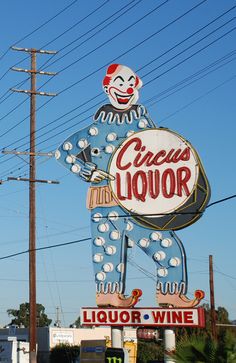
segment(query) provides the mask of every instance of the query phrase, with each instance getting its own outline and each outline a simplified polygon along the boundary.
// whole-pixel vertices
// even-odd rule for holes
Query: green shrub
[[[78,357],[80,353],[80,346],[76,345],[63,344],[59,344],[50,350],[50,363],[74,363]]]
[[[163,353],[164,355],[162,344],[159,344],[155,342],[143,342],[139,341],[138,343],[137,362],[138,363],[147,363],[150,361],[158,360],[162,360],[163,358]]]

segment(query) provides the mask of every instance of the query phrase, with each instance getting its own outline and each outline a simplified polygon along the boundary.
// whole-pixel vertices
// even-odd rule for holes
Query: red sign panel
[[[87,326],[100,326],[104,325],[113,326],[153,326],[157,327],[162,326],[174,326],[205,327],[205,317],[203,308],[190,308],[186,309],[177,308],[179,309],[171,308],[143,308],[121,309],[116,309],[108,308],[104,309],[94,308],[82,308],[80,316],[82,325]]]

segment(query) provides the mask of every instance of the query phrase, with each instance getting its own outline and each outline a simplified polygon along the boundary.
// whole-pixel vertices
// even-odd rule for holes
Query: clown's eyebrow
[[[135,79],[135,77],[133,75],[129,77],[131,78],[128,79],[129,82],[131,79]]]
[[[122,78],[124,77],[118,76],[113,80],[115,81],[119,78],[124,82],[126,81]]]

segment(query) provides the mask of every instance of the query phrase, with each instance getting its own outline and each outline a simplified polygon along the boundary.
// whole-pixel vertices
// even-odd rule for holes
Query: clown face
[[[103,86],[105,93],[107,93],[110,102],[116,109],[125,110],[129,109],[132,105],[136,103],[139,97],[138,89],[142,86],[142,83],[138,76],[129,68],[125,66],[116,64],[113,64],[108,67],[107,73],[103,81]]]

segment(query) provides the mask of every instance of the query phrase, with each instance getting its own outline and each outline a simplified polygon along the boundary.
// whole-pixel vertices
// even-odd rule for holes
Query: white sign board
[[[194,191],[198,177],[198,160],[194,150],[189,143],[178,135],[165,129],[150,129],[135,134],[126,139],[123,143],[116,151],[113,156],[109,170],[110,174],[115,176],[115,180],[110,182],[114,194],[122,206],[128,210],[138,214],[164,214],[172,212],[184,205]]]
[[[56,330],[58,331],[52,331],[52,340],[53,344],[58,344],[63,343],[74,344],[74,336],[73,331],[67,331],[59,330],[61,331]]]
[[[204,308],[177,308],[179,309],[171,308],[143,308],[121,309],[115,309],[109,308],[105,309],[95,308],[82,308],[80,316],[82,325],[86,326],[100,326],[104,325],[115,326],[157,326],[155,327],[164,326],[175,326],[204,327],[205,325]]]

